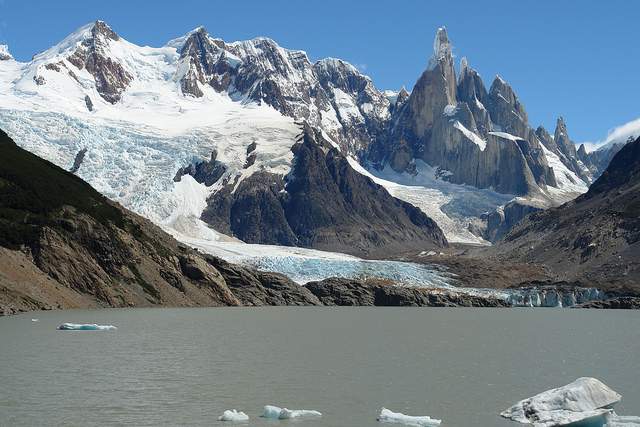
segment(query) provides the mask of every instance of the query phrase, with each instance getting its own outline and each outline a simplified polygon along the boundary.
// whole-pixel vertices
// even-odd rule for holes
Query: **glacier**
[[[441,425],[442,421],[437,419],[434,419],[428,416],[412,416],[401,413],[397,413],[383,407],[380,412],[377,418],[378,422],[400,424],[418,427],[437,427]]]

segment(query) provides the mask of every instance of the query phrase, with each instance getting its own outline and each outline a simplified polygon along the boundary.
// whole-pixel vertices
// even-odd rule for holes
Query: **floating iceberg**
[[[381,410],[377,420],[381,422],[390,423],[402,424],[410,426],[425,427],[436,427],[441,425],[441,420],[431,418],[428,416],[411,416],[391,411],[383,407]]]
[[[286,408],[281,408],[276,406],[270,405],[264,406],[263,413],[262,417],[266,418],[275,419],[289,419],[296,418],[315,417],[319,417],[323,415],[319,411],[311,410],[290,410]]]
[[[95,331],[116,330],[118,327],[111,325],[86,324],[63,323],[56,329],[61,330],[90,330]]]
[[[614,413],[606,416],[606,423],[603,427],[640,427],[640,417],[636,416],[619,416]]]
[[[545,427],[564,426],[579,422],[592,422],[603,426],[608,416],[613,414],[612,406],[621,400],[621,395],[612,390],[600,381],[594,378],[584,377],[564,386],[543,392],[530,398],[520,401],[510,408],[502,412],[500,416],[525,424],[533,424],[538,427]]]
[[[244,413],[245,412],[237,411],[236,409],[233,409],[229,410],[225,410],[223,414],[217,419],[220,421],[225,421],[240,422],[247,421],[249,420],[249,416]]]

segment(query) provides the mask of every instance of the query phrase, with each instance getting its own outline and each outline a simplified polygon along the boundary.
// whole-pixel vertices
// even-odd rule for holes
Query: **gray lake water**
[[[584,376],[596,376],[624,396],[617,412],[629,415],[640,415],[640,312],[559,309],[271,308],[143,309],[47,312],[0,318],[0,426],[205,426],[226,425],[216,419],[225,409],[236,408],[251,415],[250,426],[379,426],[375,419],[381,406],[414,415],[429,415],[443,420],[442,427],[516,426],[498,417],[499,412],[518,400]],[[325,415],[319,420],[269,422],[257,417],[265,404],[319,410]],[[56,331],[56,327],[63,322],[115,324],[119,330],[111,332],[86,332]]]

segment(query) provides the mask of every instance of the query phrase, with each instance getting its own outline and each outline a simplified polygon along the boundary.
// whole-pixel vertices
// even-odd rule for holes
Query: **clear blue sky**
[[[604,137],[610,128],[640,117],[640,80],[638,72],[640,63],[640,2],[619,0],[455,1],[398,0],[392,1],[361,0],[283,1],[270,0],[252,1],[229,0],[223,1],[175,0],[171,1],[71,0],[52,1],[0,0],[0,42],[7,43],[16,58],[25,60],[55,43],[80,26],[96,19],[103,19],[124,38],[137,44],[159,46],[199,25],[204,25],[212,35],[231,41],[259,36],[271,37],[284,47],[306,50],[312,60],[330,56],[344,58],[371,76],[378,89],[396,89],[403,85],[411,87],[425,67],[431,52],[434,33],[438,26],[447,26],[456,57],[467,56],[471,65],[479,71],[488,87],[497,73],[510,82],[525,105],[532,125],[544,124],[552,132],[557,115],[565,115],[572,138],[577,141],[596,140]]]

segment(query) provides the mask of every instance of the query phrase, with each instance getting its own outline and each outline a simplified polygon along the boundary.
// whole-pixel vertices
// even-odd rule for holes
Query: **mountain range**
[[[622,144],[591,153],[571,142],[565,121],[560,117],[552,136],[544,127],[531,128],[522,102],[508,83],[497,76],[487,90],[479,73],[463,58],[456,73],[451,43],[444,27],[436,31],[432,55],[412,91],[384,92],[377,89],[371,80],[345,61],[332,58],[311,62],[303,51],[285,49],[266,37],[232,43],[213,37],[201,26],[159,48],[132,45],[100,20],[83,27],[25,64],[14,60],[6,48],[0,58],[0,125],[24,148],[76,173],[104,194],[178,236],[218,241],[230,238],[255,243],[310,247],[372,257],[403,250],[444,248],[451,242],[482,244],[502,238],[524,215],[564,203],[587,191]]]

